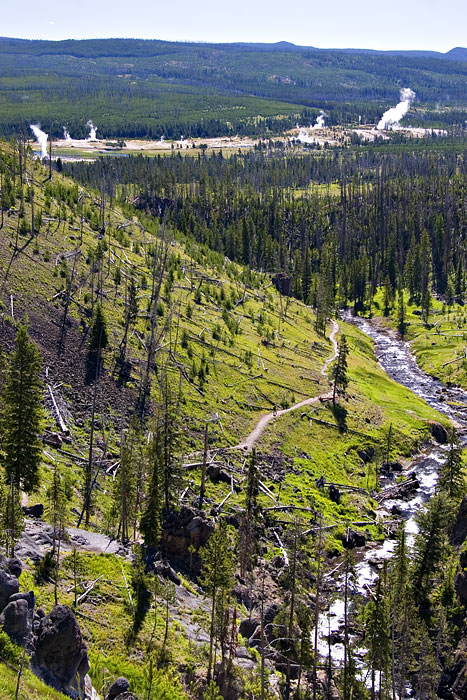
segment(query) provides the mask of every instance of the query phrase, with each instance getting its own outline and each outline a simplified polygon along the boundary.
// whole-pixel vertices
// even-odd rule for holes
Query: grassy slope
[[[21,682],[19,696],[19,700],[66,700],[66,696],[55,691],[43,683],[30,672],[26,669]],[[0,662],[0,697],[5,700],[14,699],[17,683],[17,673],[11,668]]]
[[[266,451],[279,445],[283,452],[293,458],[299,474],[288,474],[281,490],[282,502],[315,504],[329,522],[338,521],[344,526],[352,521],[362,521],[374,518],[374,504],[368,495],[356,493],[342,495],[341,504],[333,504],[323,490],[316,487],[315,480],[324,475],[326,480],[358,487],[371,491],[377,488],[376,475],[383,458],[382,450],[386,443],[389,425],[393,426],[391,458],[404,461],[430,437],[427,421],[441,418],[427,404],[404,387],[390,380],[378,364],[374,354],[372,341],[354,326],[340,322],[341,330],[345,333],[349,347],[349,384],[346,398],[339,403],[346,413],[345,424],[349,432],[317,423],[315,419],[337,424],[338,420],[330,404],[320,404],[310,409],[281,418],[264,436],[259,448]],[[357,451],[368,447],[375,447],[375,458],[365,465]],[[369,529],[373,536],[378,536],[378,530],[369,525]]]
[[[467,338],[467,314],[464,306],[456,304],[449,307],[433,297],[431,304],[431,311],[428,327],[423,322],[419,314],[420,306],[409,303],[405,293],[407,329],[407,338],[411,343],[412,350],[416,355],[419,366],[427,373],[438,378],[445,383],[451,383],[467,389],[467,362],[465,358]],[[377,305],[376,314],[381,322],[396,328],[397,324],[397,307],[391,308],[391,314],[387,318],[380,316],[383,305],[381,291],[376,298]],[[450,364],[445,364],[457,358],[461,359]]]

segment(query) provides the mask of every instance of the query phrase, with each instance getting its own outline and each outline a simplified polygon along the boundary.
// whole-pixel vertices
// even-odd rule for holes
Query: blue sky
[[[271,42],[286,40],[298,44],[321,47],[354,47],[384,49],[425,49],[447,51],[455,46],[467,46],[467,0],[446,0],[442,3],[437,0],[359,0],[355,3],[348,0],[297,0],[293,3],[276,0],[231,0],[227,3],[216,0],[151,0],[73,0],[23,0],[14,9],[10,0],[0,0],[0,35],[9,37],[60,39],[66,38],[129,37],[200,41],[254,41]]]

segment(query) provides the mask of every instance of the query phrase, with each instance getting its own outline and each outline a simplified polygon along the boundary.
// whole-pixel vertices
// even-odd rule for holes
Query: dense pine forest
[[[185,158],[180,155],[171,157],[118,159],[110,164],[102,160],[96,164],[74,163],[66,166],[68,171],[85,183],[119,195],[127,203],[171,224],[184,235],[206,245],[233,260],[262,271],[283,273],[281,291],[317,308],[323,319],[336,307],[352,303],[356,310],[371,309],[377,289],[384,286],[390,299],[398,289],[408,289],[410,300],[422,304],[426,314],[432,291],[446,296],[448,302],[464,303],[467,222],[466,217],[467,154],[460,139],[452,150],[442,138],[444,149],[412,151],[409,145],[399,151],[368,149],[293,155],[280,148],[259,148],[254,152],[225,158],[221,153],[209,157]]]
[[[446,54],[327,51],[289,45],[206,45],[128,40],[40,42],[0,39],[0,134],[0,192],[0,700],[404,700],[467,699],[467,356],[467,159],[465,123],[465,58],[462,48]],[[28,142],[29,119],[40,119],[51,136],[62,135],[63,125],[86,137],[90,116],[109,137],[210,136],[235,133],[258,136],[247,149],[172,148],[163,155],[107,155],[92,161],[56,156],[51,139],[47,157],[39,159]],[[367,143],[356,132],[332,143],[301,143],[287,132],[296,122],[309,124],[324,108],[329,124],[376,122],[404,81],[418,93],[409,115],[413,123],[447,128],[418,139],[398,131]]]

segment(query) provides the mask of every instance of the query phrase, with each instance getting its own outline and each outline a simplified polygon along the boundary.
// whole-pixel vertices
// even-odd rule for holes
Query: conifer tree
[[[159,542],[161,527],[161,516],[163,504],[163,458],[161,452],[161,443],[159,431],[155,430],[152,434],[148,445],[147,454],[148,463],[150,474],[150,480],[145,505],[140,522],[140,530],[144,538],[145,545],[156,548]]]
[[[139,447],[141,441],[140,426],[137,416],[133,416],[128,429],[121,442],[120,457],[120,466],[113,484],[113,513],[118,523],[117,536],[124,542],[128,542],[131,524],[135,522],[137,517],[137,483],[136,475],[139,464],[143,461]]]
[[[1,397],[0,436],[7,484],[12,484],[16,490],[21,489],[29,493],[37,487],[39,482],[39,469],[42,451],[41,436],[43,426],[42,383],[40,376],[42,362],[40,351],[30,339],[25,325],[20,325],[16,337],[16,348],[11,355],[6,369]]]
[[[101,304],[99,302],[95,307],[93,316],[89,346],[90,353],[97,355],[100,359],[101,352],[107,347],[108,343],[107,325]]]
[[[368,657],[371,674],[371,697],[376,698],[376,679],[379,678],[378,699],[388,698],[390,682],[391,622],[390,598],[388,589],[387,562],[376,583],[373,599],[367,604],[366,609],[367,620],[366,629],[366,635],[368,642]]]
[[[138,305],[136,284],[132,275],[126,289],[126,301],[124,333],[120,345],[120,361],[122,364],[125,360],[128,338],[128,333],[131,325],[136,321],[138,314]]]
[[[446,461],[439,470],[438,483],[438,488],[441,492],[445,492],[449,497],[455,500],[460,500],[466,491],[465,478],[465,468],[462,456],[462,452],[455,428],[453,426],[449,432],[449,449]]]
[[[333,381],[333,404],[335,407],[336,398],[338,391],[345,391],[348,384],[347,369],[347,362],[348,348],[345,335],[342,335],[337,358],[332,369],[331,374]]]
[[[401,288],[398,293],[398,324],[397,328],[399,333],[402,338],[404,338],[406,333],[407,328],[406,317],[406,312],[403,291]]]
[[[431,298],[431,284],[432,262],[429,236],[427,230],[422,231],[420,243],[420,252],[421,268],[420,285],[422,314],[423,320],[427,325],[430,312]]]
[[[6,484],[4,486],[0,479],[0,545],[3,545],[10,556],[14,556],[14,548],[16,543],[24,529],[24,518],[20,500],[20,496],[11,479],[10,485]]]
[[[384,281],[384,316],[389,316],[390,312],[393,302],[393,288],[389,276],[387,275]]]
[[[441,562],[446,558],[450,551],[447,534],[447,530],[453,514],[452,503],[445,493],[439,492],[434,495],[425,509],[417,518],[417,522],[419,529],[415,543],[415,555],[413,576],[414,584],[414,591],[418,603],[423,606],[428,602],[428,597],[432,587],[432,580]]]
[[[212,680],[214,649],[218,635],[216,631],[216,620],[223,617],[226,606],[226,599],[232,585],[234,569],[233,553],[235,550],[233,536],[224,519],[220,520],[208,542],[200,551],[202,563],[202,571],[201,582],[210,596],[211,603],[210,616],[210,640],[207,679],[208,683]]]
[[[415,608],[411,578],[410,563],[407,547],[407,541],[404,523],[401,524],[397,533],[397,542],[393,560],[393,564],[390,575],[391,599],[391,660],[392,670],[391,674],[393,693],[393,697],[403,697],[409,672],[410,663],[415,651],[416,626],[414,622],[418,616]]]
[[[47,491],[48,502],[47,513],[50,521],[53,527],[53,535],[52,556],[55,556],[54,596],[56,606],[58,603],[58,586],[62,533],[64,528],[66,515],[66,498],[63,480],[57,463],[55,463],[53,474],[52,482]]]
[[[256,534],[257,526],[257,520],[259,515],[258,500],[258,470],[255,450],[253,450],[249,461],[247,477],[246,495],[245,510],[242,516],[239,531],[239,554],[241,574],[244,577],[247,572],[251,571],[256,561],[258,546]]]

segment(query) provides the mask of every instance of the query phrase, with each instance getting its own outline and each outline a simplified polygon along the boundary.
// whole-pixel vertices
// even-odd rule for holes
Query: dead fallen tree
[[[406,498],[419,488],[420,483],[414,472],[404,480],[398,484],[386,488],[374,496],[375,500],[379,503],[383,502],[384,500],[396,498]]]

